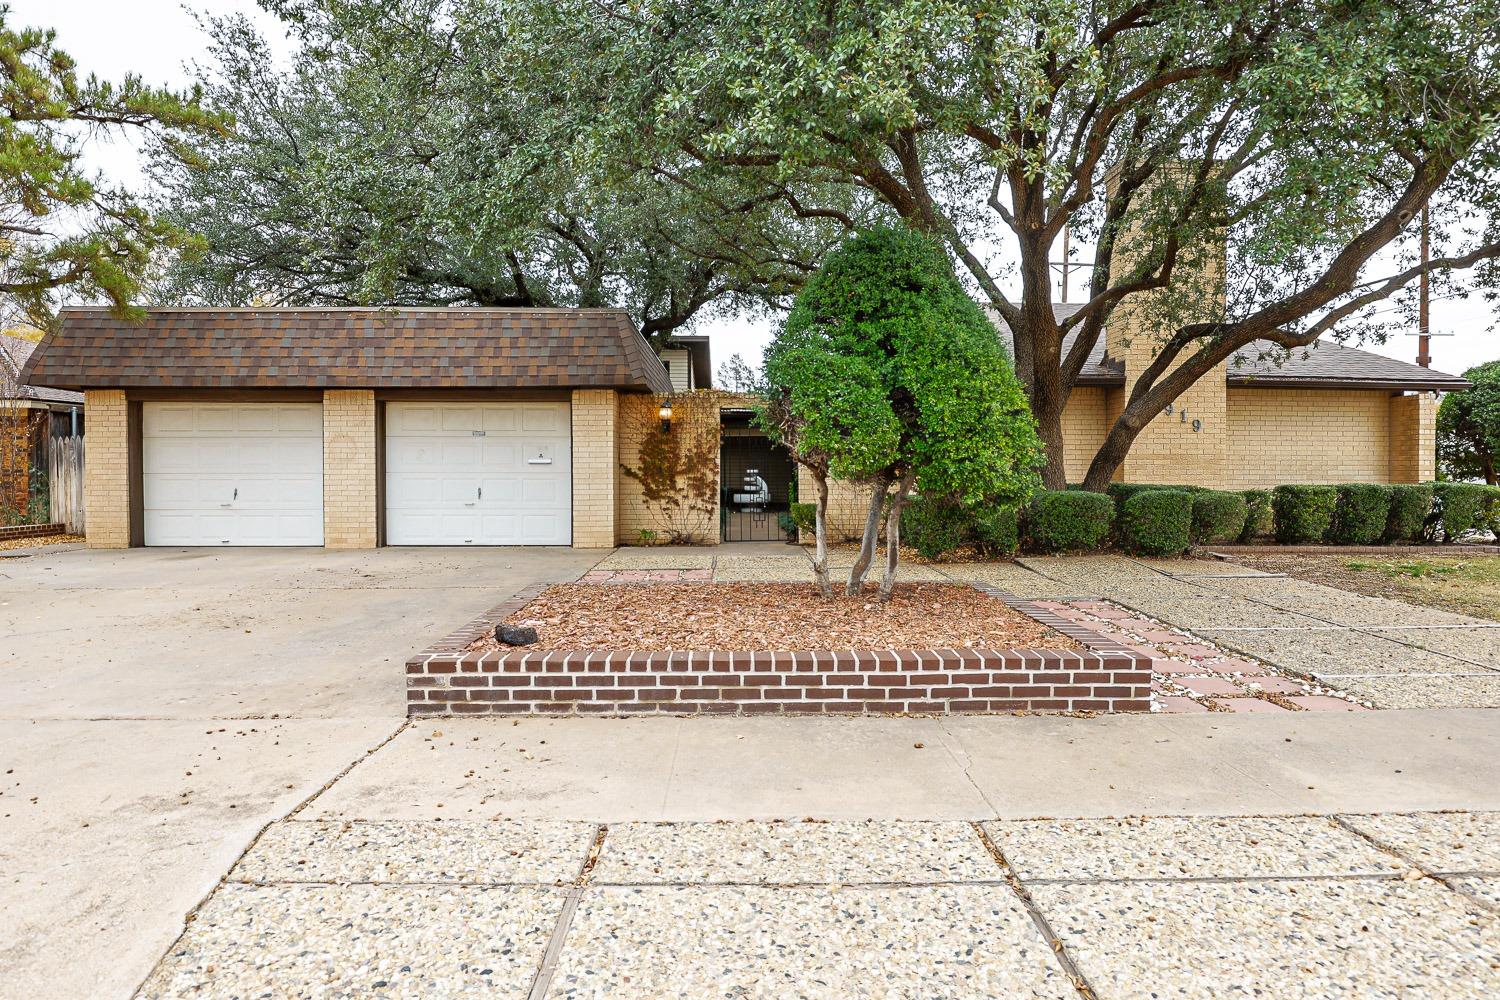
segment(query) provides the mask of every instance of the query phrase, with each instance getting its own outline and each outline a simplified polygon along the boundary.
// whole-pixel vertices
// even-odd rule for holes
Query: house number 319
[[[1181,423],[1188,424],[1189,421],[1187,412],[1185,408],[1175,409],[1175,411],[1179,416]],[[1200,419],[1195,418],[1190,421],[1191,428],[1195,432],[1199,432],[1202,428],[1202,423]],[[1174,404],[1168,404],[1163,411],[1165,415],[1170,417],[1174,412]]]

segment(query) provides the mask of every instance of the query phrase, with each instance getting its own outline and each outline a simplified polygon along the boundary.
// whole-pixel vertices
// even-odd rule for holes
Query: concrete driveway
[[[128,997],[180,931],[183,918],[214,886],[261,829],[315,794],[395,733],[404,721],[402,662],[413,651],[533,582],[576,578],[603,554],[562,549],[391,549],[354,553],[292,549],[91,551],[73,548],[0,559],[0,905],[7,920],[0,944],[0,997]]]

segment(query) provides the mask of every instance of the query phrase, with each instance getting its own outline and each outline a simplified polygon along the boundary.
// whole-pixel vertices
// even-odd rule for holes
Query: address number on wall
[[[1164,409],[1163,414],[1169,417],[1176,412],[1179,416],[1179,423],[1188,424],[1194,432],[1199,432],[1202,428],[1202,419],[1194,418],[1190,420],[1186,408],[1174,408],[1174,405],[1169,403]]]

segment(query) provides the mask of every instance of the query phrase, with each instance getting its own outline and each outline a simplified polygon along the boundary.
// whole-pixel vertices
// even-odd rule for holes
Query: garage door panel
[[[322,545],[322,416],[319,404],[146,403],[142,413],[142,491],[145,537],[147,545]]]
[[[568,544],[571,539],[571,471],[568,462],[568,404],[421,404],[389,403],[386,412],[386,540],[391,544]],[[533,449],[553,458],[550,465],[531,465],[526,460]],[[527,430],[528,424],[545,432]]]

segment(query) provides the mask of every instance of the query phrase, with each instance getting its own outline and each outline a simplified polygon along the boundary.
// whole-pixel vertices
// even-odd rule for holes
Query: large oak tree
[[[1305,347],[1323,335],[1380,335],[1369,306],[1408,289],[1425,268],[1414,259],[1413,221],[1433,202],[1436,273],[1490,264],[1500,250],[1495,218],[1498,0],[1462,0],[1438,5],[1400,0],[911,0],[757,0],[709,4],[670,0],[534,0],[497,9],[475,2],[466,16],[484,23],[529,87],[595,97],[562,102],[576,113],[571,154],[652,162],[687,185],[733,175],[772,194],[793,184],[821,193],[848,189],[943,240],[973,285],[1014,332],[1015,361],[1048,450],[1047,485],[1063,486],[1061,415],[1085,361],[1112,320],[1130,311],[1152,335],[1154,357],[1135,380],[1087,474],[1086,487],[1103,489],[1146,424],[1190,385],[1257,340],[1274,353]],[[1052,310],[1053,263],[1064,227],[1094,251],[1083,307],[1061,319]],[[821,207],[803,196],[798,209],[815,214]]]

